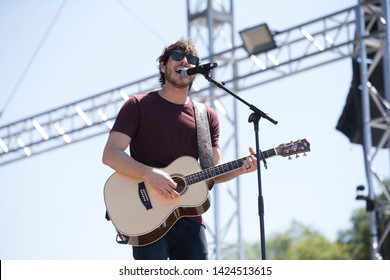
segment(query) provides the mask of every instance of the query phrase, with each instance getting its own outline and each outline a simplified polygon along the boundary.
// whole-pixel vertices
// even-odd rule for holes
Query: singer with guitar
[[[199,159],[197,132],[193,102],[189,97],[189,92],[198,69],[202,70],[196,49],[191,40],[182,39],[165,48],[158,58],[161,90],[133,95],[124,103],[119,112],[104,149],[102,162],[116,171],[114,180],[130,183],[120,183],[124,191],[134,192],[131,198],[124,199],[125,195],[119,195],[114,199],[106,198],[108,214],[115,225],[124,222],[128,222],[130,217],[136,218],[132,225],[141,237],[131,238],[128,243],[133,245],[133,259],[208,259],[208,253],[204,222],[201,214],[210,207],[202,198],[202,203],[192,208],[186,206],[186,196],[198,196],[196,187],[183,191],[178,190],[182,177],[174,178],[167,167],[177,159],[184,157],[182,164],[177,164],[177,173],[184,172],[187,158]],[[215,183],[225,182],[245,173],[256,171],[257,167],[254,149],[249,148],[249,156],[242,159],[239,167],[216,177],[208,177],[205,197]],[[222,164],[219,144],[220,127],[216,112],[210,107],[206,106],[207,116],[212,148],[212,162],[214,166]],[[131,211],[134,213],[123,213],[129,218],[118,218],[114,221],[114,216],[120,216],[126,209],[121,204],[131,207],[139,205],[140,211]],[[150,230],[144,230],[149,223],[153,223],[159,219],[163,221]],[[120,187],[109,190],[115,192]],[[178,205],[169,210],[170,205]],[[125,238],[123,232],[120,237]],[[129,146],[130,152],[126,152]]]

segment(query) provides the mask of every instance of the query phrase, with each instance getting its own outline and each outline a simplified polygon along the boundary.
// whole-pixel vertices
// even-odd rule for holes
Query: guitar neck
[[[205,180],[212,179],[219,176],[232,171],[238,169],[242,167],[244,160],[248,157],[244,157],[236,160],[219,165],[214,167],[208,168],[198,172],[185,176],[185,178],[188,184],[194,184]],[[278,154],[275,148],[273,148],[262,152],[263,158],[259,158],[262,160],[264,157],[264,159],[275,156]]]

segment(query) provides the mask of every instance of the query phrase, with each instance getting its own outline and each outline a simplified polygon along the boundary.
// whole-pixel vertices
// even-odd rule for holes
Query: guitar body
[[[104,189],[104,195],[106,207],[110,218],[113,224],[119,233],[129,237],[128,243],[135,246],[142,246],[147,245],[159,239],[166,234],[179,218],[186,217],[197,216],[207,211],[210,207],[208,187],[204,181],[199,182],[189,186],[180,179],[189,174],[200,171],[201,169],[197,161],[191,157],[185,156],[177,159],[165,168],[160,169],[171,175],[174,180],[178,179],[184,185],[179,187],[181,190],[176,189],[181,195],[179,198],[171,199],[164,198],[146,183],[117,172],[111,175],[106,182]]]

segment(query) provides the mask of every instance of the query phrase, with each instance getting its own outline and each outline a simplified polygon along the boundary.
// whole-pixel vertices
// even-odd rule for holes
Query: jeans
[[[204,260],[208,259],[208,251],[205,231],[205,227],[200,224],[182,217],[175,224],[161,239],[149,245],[138,247],[133,246],[133,256],[135,260],[164,260],[168,259],[175,260]]]

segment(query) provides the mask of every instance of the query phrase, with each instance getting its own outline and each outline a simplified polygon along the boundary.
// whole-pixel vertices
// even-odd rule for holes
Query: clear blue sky
[[[67,1],[57,21],[11,100],[5,108],[7,101],[60,5],[61,0],[45,1],[0,0],[0,109],[5,109],[0,121],[0,126],[29,116],[157,73],[156,59],[165,46],[187,35],[186,1],[124,1],[133,13],[126,12],[117,1],[102,0]],[[288,229],[294,219],[319,231],[332,241],[340,230],[351,228],[349,220],[354,209],[364,207],[363,203],[355,200],[357,185],[366,184],[362,147],[348,143],[348,139],[335,128],[345,102],[352,76],[350,58],[240,93],[241,97],[262,109],[279,121],[277,127],[263,120],[260,125],[262,150],[301,138],[308,138],[313,150],[307,157],[289,161],[283,158],[268,159],[268,170],[262,170],[263,193],[265,201],[265,231],[267,236]],[[0,220],[1,226],[0,259],[131,259],[131,247],[116,245],[114,228],[104,217],[103,185],[112,171],[101,163],[101,153],[108,135],[105,135],[0,167]],[[235,2],[235,27],[236,31],[265,22],[273,29],[282,30],[357,4],[354,0],[341,1],[337,0],[322,1],[302,0],[259,1],[241,0]],[[255,173],[242,177],[242,232],[245,242],[259,242],[257,206],[257,187]],[[254,146],[253,128],[247,121],[248,109],[240,105],[239,140],[242,157],[247,154],[248,146]],[[379,158],[379,172],[385,176],[388,169],[387,154]],[[232,206],[221,204],[221,216]],[[205,216],[212,227],[213,221],[212,211]],[[230,154],[224,154],[224,162],[236,159]],[[241,44],[238,33],[236,43]]]

